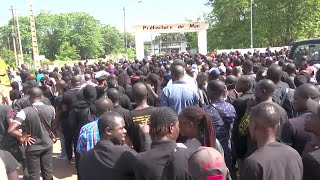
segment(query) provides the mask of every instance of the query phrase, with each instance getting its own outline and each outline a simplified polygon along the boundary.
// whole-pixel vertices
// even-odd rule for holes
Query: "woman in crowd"
[[[150,73],[146,78],[146,86],[148,90],[148,104],[152,106],[157,107],[160,105],[160,96],[162,91],[161,90],[161,84],[159,80],[159,78],[156,74],[152,73]]]

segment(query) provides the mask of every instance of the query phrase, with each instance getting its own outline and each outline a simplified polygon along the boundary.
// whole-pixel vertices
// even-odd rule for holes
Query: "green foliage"
[[[253,17],[254,47],[282,46],[287,45],[292,41],[316,37],[320,37],[320,0],[315,0],[253,0]],[[212,12],[206,15],[205,19],[212,24],[208,32],[208,49],[213,50],[217,48],[246,48],[250,47],[250,0],[209,0],[208,5],[212,7]]]
[[[45,55],[47,59],[54,60],[57,58],[74,60],[75,59],[94,59],[109,54],[120,51],[118,49],[124,47],[124,36],[116,28],[109,25],[102,25],[99,21],[89,14],[81,12],[53,14],[42,10],[35,18],[39,50],[41,55]],[[23,49],[23,53],[27,54],[26,58],[29,57],[32,51],[30,26],[29,17],[25,16],[26,17],[19,17],[19,21],[21,34],[21,38]],[[12,20],[10,20],[7,26],[0,27],[0,49],[4,48],[8,50],[13,49],[12,40]],[[129,33],[127,34],[128,40],[128,48],[130,44],[134,44],[134,36]]]
[[[77,50],[75,45],[70,45],[70,43],[66,42],[64,42],[60,47],[58,51],[58,54],[54,55],[56,56],[56,59],[65,61],[76,60],[80,59],[80,56],[78,50]]]
[[[16,67],[14,52],[6,49],[4,48],[0,50],[0,59],[3,59],[7,65],[9,65],[11,67]]]

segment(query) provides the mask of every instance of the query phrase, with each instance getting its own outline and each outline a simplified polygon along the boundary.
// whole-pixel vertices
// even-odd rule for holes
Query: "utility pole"
[[[17,33],[18,42],[19,46],[18,45],[19,49],[19,53],[18,60],[19,66],[24,63],[23,55],[22,46],[20,33],[19,22],[19,17],[20,16],[16,15],[16,19]]]
[[[123,13],[124,17],[124,35],[125,47],[125,51],[126,55],[125,60],[128,60],[128,53],[127,42],[128,44],[127,40],[126,25],[126,10],[124,5],[123,10],[124,15]]]
[[[250,34],[251,38],[251,42],[250,47],[252,51],[253,49],[253,0],[250,0],[250,32],[251,30]]]
[[[36,70],[40,68],[41,66],[39,57],[39,53],[37,39],[36,32],[35,21],[34,17],[33,10],[32,0],[29,0],[29,10],[30,26],[31,31],[32,47],[33,57],[34,63],[34,67]]]
[[[12,32],[13,46],[15,58],[16,66],[19,66],[18,61],[16,47],[16,40],[15,36],[16,37],[15,22],[15,18],[13,6],[11,6],[11,9],[10,9],[12,13]]]

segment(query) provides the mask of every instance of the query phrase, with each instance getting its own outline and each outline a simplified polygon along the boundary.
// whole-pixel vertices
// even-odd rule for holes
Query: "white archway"
[[[136,55],[137,59],[141,60],[142,59],[144,58],[144,41],[143,37],[144,33],[171,33],[192,32],[198,32],[198,45],[199,53],[203,54],[207,54],[207,29],[209,28],[209,24],[207,23],[201,22],[197,22],[195,23],[171,24],[149,25],[141,25],[133,26],[132,28],[135,34]]]

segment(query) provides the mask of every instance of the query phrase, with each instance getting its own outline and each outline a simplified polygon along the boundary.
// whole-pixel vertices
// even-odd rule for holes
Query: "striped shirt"
[[[96,144],[100,139],[99,131],[98,126],[98,118],[96,118],[95,121],[92,122],[83,126],[80,131],[78,140],[76,152],[83,153],[92,149],[93,149]]]

